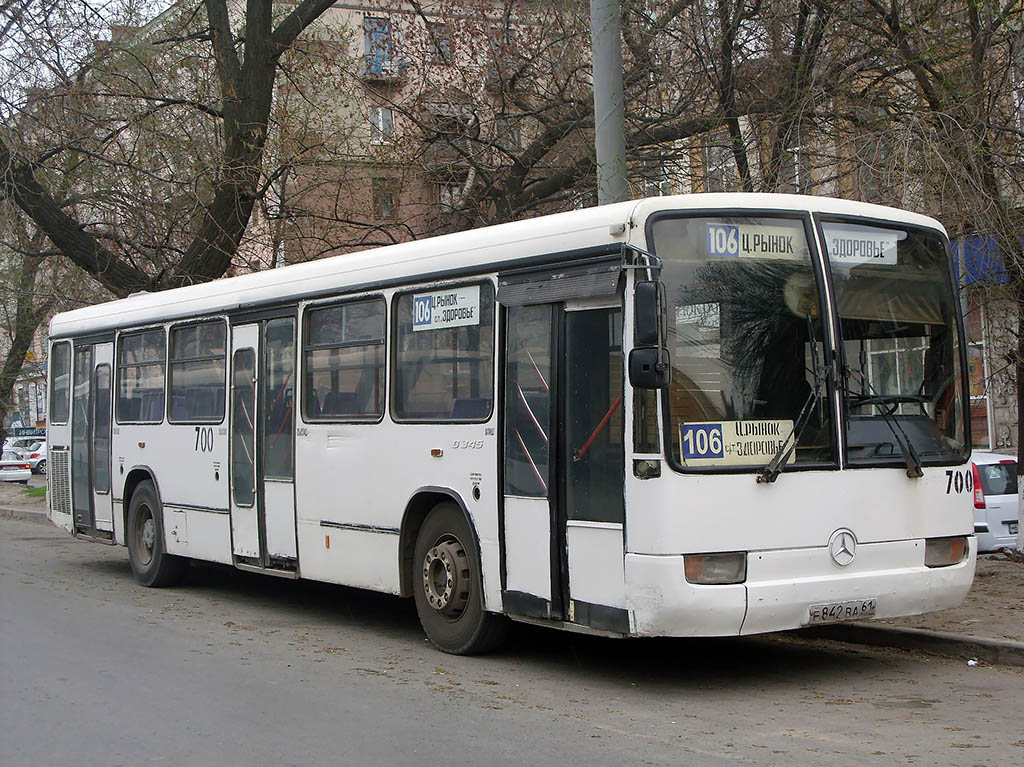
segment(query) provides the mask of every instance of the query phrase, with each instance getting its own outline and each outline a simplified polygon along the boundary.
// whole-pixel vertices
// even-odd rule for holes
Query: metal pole
[[[621,33],[621,13],[619,0],[591,0],[592,64],[595,113],[595,137],[598,178],[598,205],[628,200],[629,194],[626,173],[626,161]]]

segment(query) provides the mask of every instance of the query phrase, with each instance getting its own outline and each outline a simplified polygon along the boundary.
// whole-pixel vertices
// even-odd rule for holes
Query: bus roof
[[[451,274],[467,273],[479,265],[482,271],[500,270],[528,258],[613,247],[628,240],[645,248],[643,222],[652,213],[668,210],[767,210],[829,213],[885,220],[944,230],[935,219],[890,207],[834,198],[778,194],[734,193],[711,193],[648,198],[556,214],[331,257],[154,293],[146,292],[56,315],[50,322],[50,337],[57,338],[104,332],[120,328],[143,326],[177,319],[292,302],[314,295],[374,289],[387,284],[439,279]]]

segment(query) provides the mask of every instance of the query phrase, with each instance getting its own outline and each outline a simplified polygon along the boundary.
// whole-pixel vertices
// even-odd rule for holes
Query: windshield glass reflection
[[[673,369],[668,398],[670,430],[669,453],[673,463],[684,469],[763,467],[796,437],[796,447],[788,462],[809,463],[831,461],[834,457],[827,394],[817,283],[802,220],[767,217],[662,218],[653,224],[654,250],[664,263],[662,273],[669,304],[669,345]],[[806,425],[796,434],[795,424],[806,411]]]
[[[905,461],[900,441],[906,439],[924,463],[955,459],[964,455],[963,404],[959,345],[955,322],[957,307],[948,274],[948,264],[944,242],[934,233],[839,222],[822,222],[821,229],[832,276],[840,322],[848,456],[851,465]]]

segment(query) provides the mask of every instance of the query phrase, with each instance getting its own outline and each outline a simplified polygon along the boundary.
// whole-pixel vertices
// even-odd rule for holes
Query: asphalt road
[[[701,765],[1003,765],[1024,763],[1024,669],[977,666],[932,657],[779,636],[737,640],[607,640],[517,626],[507,650],[479,659],[442,655],[425,643],[410,602],[355,590],[287,581],[210,566],[194,566],[184,587],[146,590],[132,581],[125,550],[76,540],[45,523],[0,518],[0,765],[346,765]]]

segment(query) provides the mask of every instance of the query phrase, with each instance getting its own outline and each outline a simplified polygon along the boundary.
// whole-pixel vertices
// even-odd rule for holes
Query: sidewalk
[[[31,487],[19,483],[0,481],[0,515],[28,519],[46,519],[46,506],[45,495],[41,494],[36,497],[31,496],[27,490],[31,490]],[[37,485],[41,482],[45,487],[45,477],[34,477],[30,482]]]
[[[941,655],[982,662],[1024,666],[1024,558],[1007,553],[979,555],[973,586],[961,606],[933,613],[903,618],[851,623],[804,630],[800,634],[857,643],[931,652]]]
[[[984,662],[1024,666],[1024,559],[1001,553],[980,555],[972,589],[960,607],[929,614],[897,619],[840,624],[798,631],[798,635],[849,642],[932,652],[940,655]],[[0,516],[46,521],[45,499],[29,497],[22,484],[2,482],[0,486]]]

